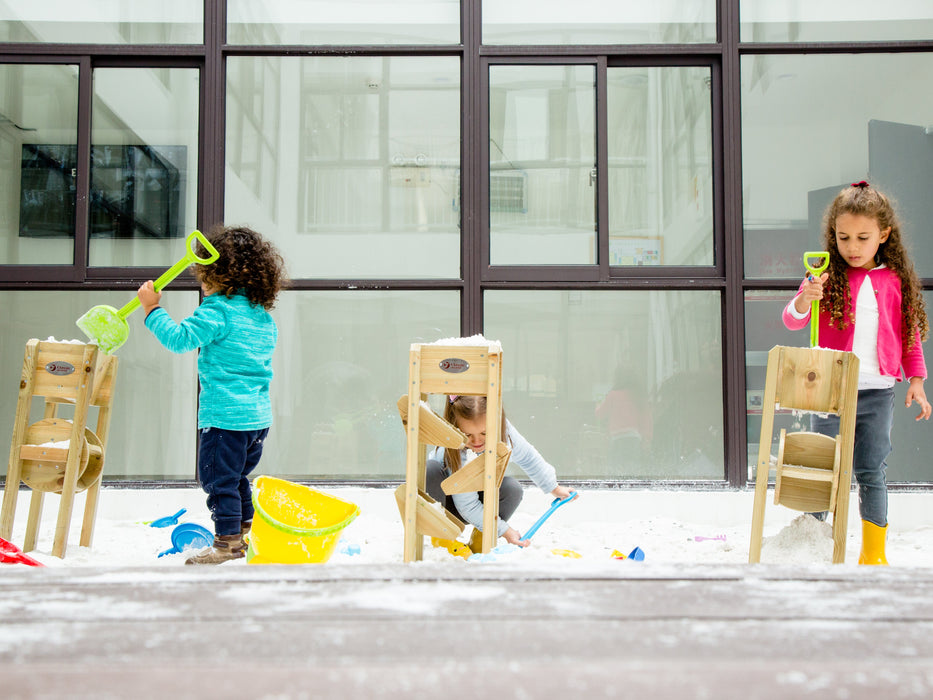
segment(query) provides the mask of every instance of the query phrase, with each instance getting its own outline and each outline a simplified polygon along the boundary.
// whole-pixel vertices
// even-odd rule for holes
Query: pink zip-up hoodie
[[[916,377],[927,378],[927,373],[919,333],[915,336],[915,342],[909,351],[904,352],[902,340],[903,317],[901,311],[901,285],[899,277],[887,267],[876,268],[871,270],[849,267],[847,273],[850,292],[850,307],[866,276],[869,275],[876,295],[879,313],[879,322],[877,347],[880,371],[883,375],[895,377],[898,382],[903,380],[902,369],[907,378]],[[822,312],[819,316],[819,345],[823,348],[846,351],[852,351],[855,325],[851,323],[841,330],[829,325],[829,314]],[[792,331],[802,329],[810,322],[809,312],[804,319],[795,318],[790,311],[793,298],[785,308],[782,315],[785,326]],[[803,281],[798,292],[803,288]]]

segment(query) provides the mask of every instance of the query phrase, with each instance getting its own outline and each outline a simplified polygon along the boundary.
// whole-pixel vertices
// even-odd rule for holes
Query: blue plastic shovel
[[[180,516],[187,512],[186,508],[182,508],[175,514],[171,516],[166,516],[153,520],[147,524],[151,527],[161,528],[176,525]]]
[[[569,497],[563,499],[555,498],[547,512],[544,513],[520,539],[527,540],[531,538],[545,521],[554,513],[556,509],[572,500],[578,493],[572,490]]]

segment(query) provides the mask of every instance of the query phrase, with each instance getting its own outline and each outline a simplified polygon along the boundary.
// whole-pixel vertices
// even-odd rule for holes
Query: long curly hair
[[[449,423],[459,428],[459,419],[465,419],[470,420],[486,416],[487,410],[487,400],[485,396],[476,396],[462,395],[447,398],[445,402],[444,419]],[[460,450],[448,447],[445,451],[445,464],[452,473],[461,469]],[[505,409],[501,410],[500,441],[507,441]]]
[[[870,217],[876,220],[881,230],[890,227],[890,234],[879,247],[875,260],[876,265],[884,264],[900,278],[902,297],[901,303],[903,343],[905,351],[913,346],[918,332],[922,341],[927,339],[929,327],[921,285],[903,241],[901,226],[890,197],[863,182],[841,190],[826,210],[823,221],[823,248],[829,252],[828,279],[824,287],[825,293],[820,305],[821,311],[829,314],[830,324],[841,330],[855,321],[853,301],[847,278],[848,265],[840,253],[836,243],[836,222],[839,215],[848,214]]]
[[[194,264],[194,274],[200,282],[229,297],[242,292],[252,304],[261,306],[268,310],[272,308],[279,293],[288,282],[283,258],[274,246],[263,238],[260,234],[245,226],[228,226],[217,224],[211,228],[205,236],[219,253],[219,258],[210,265]],[[198,241],[197,254],[201,257],[207,257],[207,252]]]

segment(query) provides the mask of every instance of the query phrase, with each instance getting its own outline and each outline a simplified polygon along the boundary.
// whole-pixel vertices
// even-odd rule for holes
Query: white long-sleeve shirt
[[[506,421],[506,442],[511,449],[510,464],[517,464],[542,491],[549,494],[558,486],[555,468],[546,461],[540,454],[514,427],[510,422]],[[483,518],[483,503],[479,497],[479,491],[451,495],[459,514],[477,529],[482,530]],[[444,448],[437,447],[429,453],[428,458],[444,463]],[[509,527],[508,523],[500,517],[497,526],[498,535],[502,536]],[[466,465],[467,450],[463,449],[460,454],[461,464]],[[449,472],[445,464],[445,471]]]
[[[858,389],[877,389],[893,387],[896,381],[894,377],[882,375],[878,355],[879,308],[874,288],[869,275],[865,275],[864,280],[856,293],[855,318],[852,352],[859,358],[860,364]],[[796,295],[787,308],[788,313],[796,319],[809,319],[810,311],[799,313],[794,305]]]

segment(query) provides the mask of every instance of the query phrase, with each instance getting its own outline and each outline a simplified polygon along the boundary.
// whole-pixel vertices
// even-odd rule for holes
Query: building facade
[[[785,331],[779,313],[804,274],[803,252],[819,249],[821,212],[840,187],[865,178],[897,199],[916,266],[927,290],[933,282],[933,203],[933,5],[922,0],[838,3],[749,0],[666,0],[639,4],[598,0],[164,0],[159,3],[52,0],[29,4],[0,1],[0,370],[13,388],[28,337],[80,338],[73,321],[94,304],[124,305],[141,281],[155,277],[182,255],[185,234],[218,222],[250,225],[282,249],[293,282],[273,311],[280,331],[272,390],[275,418],[261,469],[287,478],[377,482],[402,479],[405,441],[395,404],[406,389],[409,344],[480,333],[503,342],[504,402],[509,419],[556,466],[562,481],[744,487],[756,458],[766,353],[774,344],[805,345],[809,335]],[[191,480],[196,458],[197,358],[171,355],[159,347],[136,315],[124,347],[104,479],[125,482]],[[898,405],[888,481],[911,486],[930,482],[931,429]],[[162,299],[178,321],[200,301],[194,278],[181,278]],[[13,423],[14,391],[0,405],[0,425]],[[781,426],[802,429],[807,417],[785,413]]]

